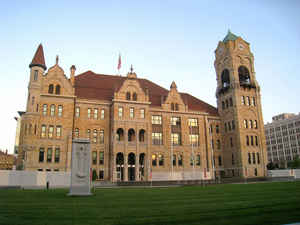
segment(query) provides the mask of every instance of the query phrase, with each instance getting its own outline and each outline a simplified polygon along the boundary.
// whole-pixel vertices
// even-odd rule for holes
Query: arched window
[[[117,139],[117,141],[124,141],[124,132],[122,128],[118,128],[117,131],[116,135]]]
[[[143,129],[142,128],[139,132],[139,142],[144,142],[145,140],[145,130]]]
[[[224,69],[221,75],[222,88],[225,88],[230,86],[230,80],[229,71],[228,69]]]
[[[128,156],[128,165],[135,165],[135,154],[134,153],[130,153]]]
[[[238,70],[240,85],[249,85],[250,83],[250,77],[249,70],[244,66],[240,66],[238,69]]]
[[[60,93],[60,85],[56,85],[55,94],[59,95]]]
[[[124,165],[124,157],[123,153],[119,152],[116,157],[116,164],[119,165]]]
[[[139,157],[139,163],[141,166],[145,165],[145,153],[141,153]]]
[[[131,95],[130,92],[127,92],[126,95],[126,100],[130,100],[131,99]]]
[[[137,101],[137,95],[134,91],[133,96],[133,101]]]
[[[48,93],[51,94],[53,94],[54,88],[53,84],[50,84],[48,89]]]
[[[134,128],[133,130],[132,128],[128,130],[128,141],[131,142],[135,140],[135,133]]]

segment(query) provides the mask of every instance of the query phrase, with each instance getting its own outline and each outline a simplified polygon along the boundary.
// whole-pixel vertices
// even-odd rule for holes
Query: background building
[[[295,159],[295,157],[300,155],[300,113],[297,115],[290,113],[283,113],[272,118],[272,123],[265,124],[265,132],[267,148],[268,160],[270,162],[278,163],[281,162],[286,162]]]
[[[71,149],[72,138],[89,138],[91,142],[92,167],[96,172],[99,179],[133,181],[140,180],[203,179],[217,175],[251,177],[266,175],[266,152],[260,96],[260,88],[256,80],[253,63],[254,59],[247,42],[228,31],[227,36],[219,42],[216,52],[215,66],[217,77],[217,97],[218,109],[186,93],[180,93],[174,81],[168,90],[146,79],[139,78],[133,69],[125,76],[97,74],[91,71],[75,75],[76,69],[74,65],[70,67],[70,79],[65,75],[57,57],[56,64],[47,71],[42,44],[39,46],[30,65],[30,79],[28,87],[28,96],[26,113],[22,115],[22,119],[19,148],[19,154],[24,156],[24,166],[26,170],[53,171],[70,171]]]
[[[7,150],[5,151],[1,151],[0,149],[0,170],[10,170],[14,169],[16,158],[14,155],[8,154]]]

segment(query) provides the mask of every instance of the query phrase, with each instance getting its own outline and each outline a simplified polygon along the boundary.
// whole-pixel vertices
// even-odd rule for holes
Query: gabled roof
[[[39,66],[43,68],[45,71],[47,68],[45,64],[44,54],[42,45],[41,43],[38,47],[36,52],[29,67],[30,68],[34,66]]]
[[[224,39],[223,40],[224,43],[226,43],[226,42],[231,40],[232,41],[236,40],[236,39],[239,37],[234,34],[230,32],[232,31],[228,30],[228,32]]]
[[[113,75],[109,75],[97,74],[91,71],[87,71],[75,77],[75,94],[78,98],[87,99],[94,99],[101,100],[112,101],[114,96],[114,92],[120,88],[125,80],[130,78],[119,76]],[[157,107],[161,107],[162,99],[166,98],[169,92],[168,90],[146,79],[134,78],[139,82],[141,87],[146,93],[147,88],[149,92],[149,101],[151,102],[151,106]],[[187,104],[190,111],[204,112],[214,116],[218,115],[217,109],[214,107],[186,93],[180,93],[181,96],[185,104]]]

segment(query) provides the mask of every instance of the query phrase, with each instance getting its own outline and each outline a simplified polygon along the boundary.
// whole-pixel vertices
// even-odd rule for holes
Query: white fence
[[[153,172],[152,175],[152,180],[155,181],[160,181],[177,180],[207,180],[212,179],[211,176],[210,172],[206,172],[206,173],[198,171],[186,171],[184,172],[172,172],[174,173],[168,172]]]
[[[283,170],[268,170],[268,177],[294,177],[294,179],[300,179],[300,169],[285,169]]]
[[[70,185],[70,172],[51,172],[29,171],[24,171],[4,170],[0,170],[0,187],[3,186],[10,186],[33,187],[46,187],[47,182],[49,182],[50,188],[53,187],[69,187]]]

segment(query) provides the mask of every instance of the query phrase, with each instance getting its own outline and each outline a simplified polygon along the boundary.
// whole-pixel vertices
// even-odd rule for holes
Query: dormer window
[[[229,71],[228,69],[224,69],[221,75],[222,87],[222,88],[226,88],[230,86],[230,80]]]
[[[51,94],[53,94],[54,89],[54,85],[52,84],[50,84],[48,89],[48,93]]]
[[[60,85],[56,85],[55,94],[59,95],[60,93]]]
[[[131,96],[130,92],[127,92],[126,95],[126,100],[131,100]]]
[[[240,66],[238,69],[238,70],[240,85],[250,85],[250,79],[249,70],[244,66]]]

